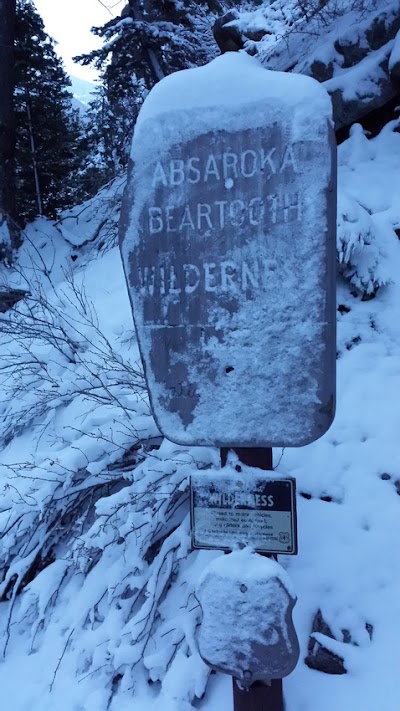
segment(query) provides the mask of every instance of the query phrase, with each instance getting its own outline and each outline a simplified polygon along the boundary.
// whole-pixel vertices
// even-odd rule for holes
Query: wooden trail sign
[[[268,683],[273,679],[280,679],[293,672],[299,657],[299,645],[292,618],[292,612],[296,599],[291,592],[291,584],[287,575],[278,563],[246,549],[213,559],[204,570],[195,593],[203,613],[198,636],[199,652],[205,663],[217,670],[232,676],[247,688],[257,681]]]
[[[160,82],[146,100],[135,131],[128,185],[124,198],[120,230],[122,255],[153,412],[161,432],[171,440],[183,444],[247,447],[303,445],[321,436],[333,421],[335,397],[335,301],[334,292],[336,203],[335,146],[330,117],[330,101],[324,89],[308,77],[268,72],[253,59],[243,54],[228,54],[199,69],[180,72]]]

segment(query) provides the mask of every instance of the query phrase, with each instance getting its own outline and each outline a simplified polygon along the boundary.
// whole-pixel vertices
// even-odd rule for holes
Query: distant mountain
[[[78,109],[83,113],[86,111],[89,104],[93,97],[93,93],[96,88],[96,84],[92,82],[70,75],[70,77],[72,84],[72,92],[74,96],[74,107]]]
[[[83,103],[78,99],[77,99],[75,95],[72,100],[72,105],[75,110],[79,110],[79,112],[83,114],[86,113],[87,109],[88,109],[88,105]]]

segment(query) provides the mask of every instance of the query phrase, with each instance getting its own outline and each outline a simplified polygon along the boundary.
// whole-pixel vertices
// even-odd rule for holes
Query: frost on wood
[[[201,656],[211,667],[237,678],[243,685],[248,686],[255,681],[265,681],[286,676],[292,672],[298,660],[299,647],[291,616],[295,600],[289,578],[281,566],[273,560],[260,556],[247,548],[218,558],[205,568],[196,592],[202,611],[199,635],[199,648]]]
[[[125,195],[121,221],[122,253],[153,411],[160,430],[172,440],[184,444],[253,446],[300,445],[317,439],[330,427],[334,414],[335,367],[334,326],[334,246],[336,195],[335,184],[335,152],[330,117],[330,99],[318,83],[306,77],[269,72],[245,54],[222,56],[205,67],[177,73],[160,82],[147,97],[139,118],[132,147],[133,167]]]

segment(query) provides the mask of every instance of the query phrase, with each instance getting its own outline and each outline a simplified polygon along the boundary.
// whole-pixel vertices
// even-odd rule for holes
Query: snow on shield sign
[[[334,417],[335,383],[335,309],[334,286],[336,205],[335,150],[330,115],[330,101],[324,89],[310,78],[270,72],[244,54],[224,55],[203,68],[177,73],[157,84],[146,100],[138,120],[132,150],[132,161],[121,217],[121,248],[141,354],[145,369],[153,412],[162,434],[179,444],[252,447],[263,446],[300,446],[318,438],[328,429]]]

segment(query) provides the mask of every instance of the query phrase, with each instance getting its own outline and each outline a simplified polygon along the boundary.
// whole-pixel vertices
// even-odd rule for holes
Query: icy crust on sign
[[[208,664],[218,670],[232,675],[248,686],[256,680],[266,680],[287,676],[297,663],[299,650],[297,637],[293,625],[291,615],[295,600],[290,579],[282,567],[273,560],[260,556],[249,549],[243,549],[218,558],[211,562],[203,573],[196,591],[202,610],[202,617],[198,639],[200,655]]]
[[[181,444],[261,446],[298,445],[314,440],[326,430],[333,416],[334,345],[333,332],[334,309],[325,296],[334,276],[325,267],[334,253],[333,212],[328,217],[327,196],[331,185],[332,163],[329,150],[331,105],[329,97],[317,82],[307,77],[268,72],[247,55],[226,54],[203,68],[176,73],[156,86],[147,98],[136,128],[132,151],[133,166],[126,194],[122,227],[122,251],[154,415],[163,434]]]
[[[332,105],[329,95],[319,82],[307,76],[266,70],[259,61],[244,52],[229,52],[218,57],[205,66],[176,72],[168,76],[154,86],[142,106],[135,128],[131,157],[138,169],[142,161],[150,160],[176,143],[187,140],[218,127],[231,131],[266,125],[265,102],[286,108],[291,111],[296,108],[296,123],[300,133],[308,126],[311,131],[309,106],[312,101],[315,114],[322,119],[332,119]]]
[[[175,72],[156,84],[146,99],[139,115],[135,131],[139,133],[146,122],[170,111],[187,111],[193,109],[199,110],[199,121],[203,119],[205,109],[216,107],[226,113],[229,108],[261,102],[283,100],[286,106],[291,107],[304,105],[308,115],[308,102],[312,101],[317,112],[322,116],[331,117],[332,107],[329,96],[319,83],[307,76],[289,74],[266,70],[259,61],[244,52],[228,52],[202,67]],[[246,115],[246,125],[250,117]],[[237,124],[237,116],[232,122]],[[197,122],[193,129],[197,128]]]
[[[231,443],[235,442],[231,430],[248,441],[267,432],[271,442],[281,443],[284,436],[290,440],[304,441],[312,435],[312,414],[322,403],[317,390],[321,376],[317,369],[325,354],[324,338],[325,322],[319,320],[324,309],[318,277],[318,244],[312,258],[298,250],[288,262],[284,277],[272,269],[269,273],[268,296],[274,303],[261,303],[257,300],[242,303],[240,309],[229,317],[229,328],[226,328],[227,315],[222,307],[217,304],[210,312],[210,320],[219,335],[224,329],[224,337],[212,336],[205,350],[205,359],[209,358],[218,368],[215,379],[225,383],[225,403],[216,403],[214,380],[208,380],[202,391],[201,407],[194,411],[196,432],[200,433],[207,430],[211,421],[217,432],[225,432]],[[188,382],[199,382],[208,364],[199,362],[193,349],[193,357],[189,359]],[[308,270],[289,270],[295,260],[302,261]],[[298,303],[307,305],[307,312],[299,315]],[[246,263],[255,264],[251,253],[245,259]],[[314,363],[315,371],[309,369],[309,363]],[[302,271],[301,279],[296,280],[296,274]],[[273,256],[279,261],[278,249]],[[225,418],[228,413],[234,420]],[[308,298],[311,291],[314,299]]]
[[[256,553],[250,548],[245,548],[226,555],[220,556],[209,563],[199,579],[198,586],[198,591],[209,576],[214,575],[220,576],[227,580],[235,581],[240,577],[243,583],[254,584],[265,582],[269,579],[274,578],[278,580],[295,601],[296,596],[291,579],[283,567],[273,559],[262,556]]]

